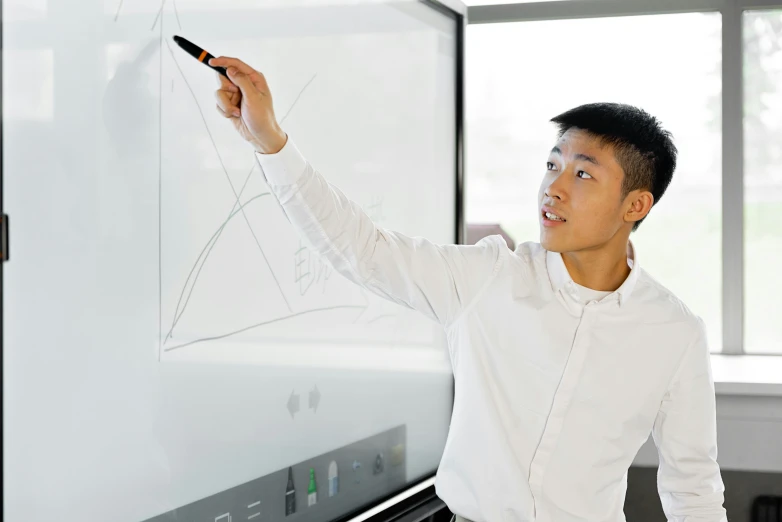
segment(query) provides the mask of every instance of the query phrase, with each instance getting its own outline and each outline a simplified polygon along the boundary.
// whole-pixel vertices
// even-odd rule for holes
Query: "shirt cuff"
[[[286,143],[281,150],[274,154],[263,154],[256,151],[256,156],[262,169],[267,184],[274,186],[293,185],[305,171],[306,167],[306,160],[290,137],[288,137]]]

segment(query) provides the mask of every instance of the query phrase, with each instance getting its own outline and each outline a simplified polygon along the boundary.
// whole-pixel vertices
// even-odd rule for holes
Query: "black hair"
[[[644,189],[652,193],[655,205],[661,199],[671,181],[676,164],[677,149],[673,143],[671,133],[662,128],[659,120],[639,108],[624,104],[614,103],[592,103],[573,108],[549,120],[557,125],[560,139],[570,128],[577,128],[597,138],[604,144],[613,146],[616,158],[625,175],[622,188],[624,198],[631,190]],[[643,219],[635,223],[633,230],[637,229]]]

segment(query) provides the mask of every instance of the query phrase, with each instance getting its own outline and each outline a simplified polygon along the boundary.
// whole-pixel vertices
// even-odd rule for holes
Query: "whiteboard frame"
[[[455,158],[454,243],[463,245],[466,237],[464,181],[465,170],[464,155],[464,38],[467,21],[467,7],[459,0],[417,0],[427,6],[453,19],[456,23],[455,41],[456,45],[455,60]],[[335,522],[342,522],[350,520],[365,520],[391,507],[404,508],[404,503],[413,501],[413,497],[422,493],[435,495],[434,484],[436,469],[432,472],[410,483],[404,489],[395,491],[339,518]],[[2,160],[4,119],[3,106],[3,51],[2,40],[5,24],[2,16],[0,16],[0,215],[4,216],[4,169]],[[0,262],[0,370],[3,366],[5,349],[4,338],[4,262]],[[4,385],[4,371],[0,371],[0,386]],[[0,407],[0,414],[4,414],[4,402]],[[3,0],[0,0],[0,15],[3,9]],[[451,392],[453,408],[453,384]]]

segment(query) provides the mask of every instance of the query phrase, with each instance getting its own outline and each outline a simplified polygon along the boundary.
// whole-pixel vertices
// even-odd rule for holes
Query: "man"
[[[479,522],[622,522],[627,470],[651,431],[659,452],[658,490],[669,522],[726,522],[716,443],[715,396],[703,321],[641,268],[629,237],[663,194],[673,175],[677,152],[668,133],[648,113],[622,104],[595,104],[579,107],[554,118],[561,132],[549,156],[539,196],[540,243],[523,243],[511,252],[498,234],[471,245],[440,245],[377,227],[365,213],[309,165],[275,120],[270,91],[263,75],[237,59],[217,58],[210,63],[228,68],[230,81],[223,78],[216,94],[218,109],[255,148],[265,176],[293,226],[343,275],[381,296],[421,312],[442,325],[446,331],[456,385],[451,427],[436,481],[436,491],[458,517]]]

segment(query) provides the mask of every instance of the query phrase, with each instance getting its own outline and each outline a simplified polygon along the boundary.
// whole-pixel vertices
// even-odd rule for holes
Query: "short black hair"
[[[627,104],[611,103],[592,103],[579,106],[554,117],[550,121],[557,124],[559,139],[571,128],[582,130],[595,137],[603,143],[614,147],[616,158],[625,175],[623,182],[623,197],[633,190],[640,189],[648,190],[653,194],[655,204],[661,199],[671,181],[676,165],[677,149],[673,143],[671,133],[663,129],[660,123],[657,119],[641,109]],[[643,219],[635,223],[633,230],[637,229]]]

